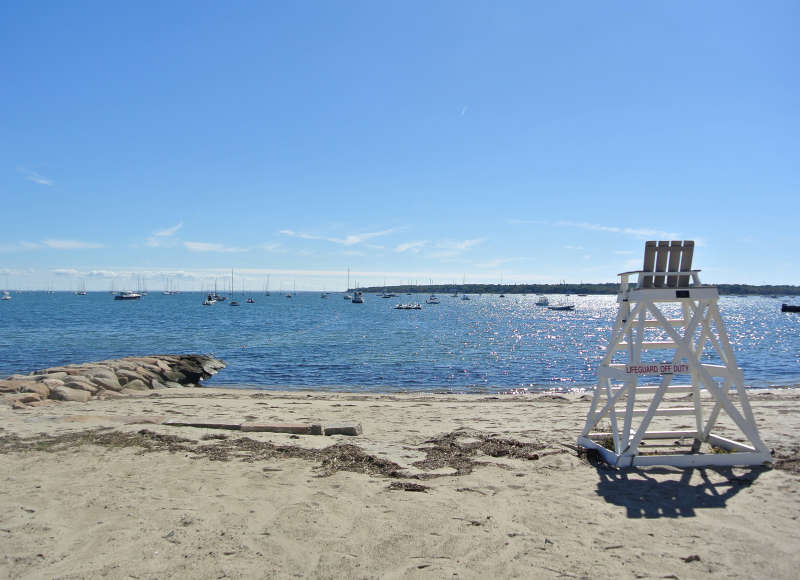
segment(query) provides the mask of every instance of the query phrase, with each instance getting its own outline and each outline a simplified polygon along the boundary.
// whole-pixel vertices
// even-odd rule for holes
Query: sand
[[[800,443],[800,389],[753,392],[751,399],[763,440],[782,458],[781,468],[686,469],[659,468],[619,471],[587,461],[572,448],[584,421],[589,402],[578,397],[516,396],[383,395],[183,388],[116,400],[51,403],[23,411],[0,405],[0,578],[793,578],[800,566],[800,471],[797,460]],[[361,422],[364,432],[358,437],[247,433],[156,424],[163,417],[224,421]]]

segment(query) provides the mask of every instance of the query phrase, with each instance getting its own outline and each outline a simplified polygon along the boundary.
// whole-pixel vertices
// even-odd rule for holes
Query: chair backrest
[[[694,241],[647,241],[645,245],[644,261],[639,287],[644,288],[684,288],[689,285],[690,277],[688,273],[691,269],[694,245]],[[687,275],[664,275],[668,272],[687,272]]]

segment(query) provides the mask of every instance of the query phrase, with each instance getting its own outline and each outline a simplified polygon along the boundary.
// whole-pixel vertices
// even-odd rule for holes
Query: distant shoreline
[[[350,290],[359,290],[363,292],[380,293],[384,292],[401,293],[445,294],[454,293],[481,294],[559,294],[616,295],[619,288],[619,283],[581,283],[577,284],[469,284],[437,285],[406,285],[379,287],[375,286],[354,288]],[[800,286],[794,285],[760,285],[738,284],[715,284],[720,295],[747,296],[800,296]]]

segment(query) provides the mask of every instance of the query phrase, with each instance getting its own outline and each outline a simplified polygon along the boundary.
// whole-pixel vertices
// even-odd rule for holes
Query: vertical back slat
[[[680,267],[680,272],[690,272],[691,270],[694,245],[693,241],[683,241],[683,250]],[[687,274],[686,276],[680,276],[678,282],[678,287],[684,288],[688,286],[690,278]]]
[[[682,247],[681,241],[672,241],[670,245],[670,252],[668,266],[668,272],[677,272],[679,269],[681,261]],[[673,288],[678,286],[678,276],[667,276],[667,287]]]
[[[669,249],[669,241],[659,241],[657,245],[656,256],[656,263],[655,272],[666,272],[667,268]],[[665,276],[654,276],[654,287],[659,288],[663,288],[664,286]]]
[[[645,245],[644,261],[643,266],[643,272],[654,272],[656,248],[657,241],[647,241]],[[640,286],[644,288],[653,288],[653,275],[643,275],[641,284]]]

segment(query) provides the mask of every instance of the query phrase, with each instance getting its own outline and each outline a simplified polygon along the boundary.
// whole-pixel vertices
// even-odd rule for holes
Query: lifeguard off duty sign
[[[645,375],[677,374],[689,372],[689,365],[685,363],[678,364],[668,363],[656,363],[652,364],[626,365],[626,374]]]

